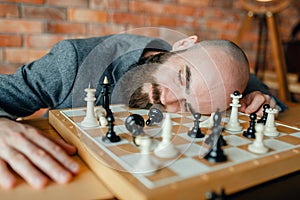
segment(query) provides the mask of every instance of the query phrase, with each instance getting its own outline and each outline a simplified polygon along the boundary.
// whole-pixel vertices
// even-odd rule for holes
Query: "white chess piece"
[[[242,105],[240,104],[239,103],[239,99],[242,98],[242,94],[234,95],[236,94],[231,94],[232,102],[230,105],[231,107],[231,112],[230,116],[229,121],[226,125],[225,128],[226,130],[235,132],[242,131],[243,129],[243,128],[240,124],[238,117],[238,108]]]
[[[139,143],[141,152],[140,153],[140,158],[138,161],[138,162],[134,168],[136,173],[141,173],[145,175],[150,175],[156,172],[159,166],[158,163],[154,162],[151,157],[150,152],[152,143],[151,139],[147,136],[141,136],[143,137],[138,137],[137,136],[136,141],[138,145]]]
[[[85,99],[84,99],[87,103],[86,111],[86,115],[81,123],[82,126],[88,128],[96,127],[99,126],[99,123],[95,115],[94,110],[94,103],[96,99],[95,96],[96,89],[90,87],[92,86],[89,83],[88,89],[87,87],[84,91],[87,93]]]
[[[201,128],[212,128],[214,123],[213,119],[215,112],[214,112],[212,113],[211,113],[210,117],[207,119],[201,122],[199,125]]]
[[[94,113],[95,111],[95,114],[97,118],[100,123],[100,126],[103,127],[107,126],[108,122],[106,118],[106,114],[107,114],[105,109],[101,106],[97,107],[96,106]]]
[[[248,145],[248,150],[254,153],[260,154],[264,154],[264,153],[268,152],[268,148],[264,145],[263,138],[264,125],[260,123],[257,123],[255,127],[256,130],[255,135],[256,139],[254,140],[252,144]]]
[[[271,137],[276,137],[280,134],[279,133],[276,128],[275,121],[274,122],[275,118],[275,114],[279,113],[277,109],[268,108],[270,109],[266,109],[266,111],[268,114],[265,126],[264,135]]]
[[[177,156],[179,152],[171,141],[172,133],[172,124],[171,120],[170,115],[169,113],[166,113],[166,115],[164,123],[162,127],[162,140],[155,149],[154,152],[156,156],[163,158],[172,158]]]

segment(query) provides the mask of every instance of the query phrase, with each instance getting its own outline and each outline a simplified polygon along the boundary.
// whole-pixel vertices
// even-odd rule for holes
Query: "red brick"
[[[10,2],[23,3],[36,4],[44,4],[45,2],[45,0],[7,0],[5,1]]]
[[[48,5],[52,5],[62,7],[88,7],[88,5],[89,1],[87,0],[49,0],[47,1]]]
[[[157,2],[145,1],[130,1],[129,6],[129,11],[132,12],[138,12],[154,14],[163,14],[165,9],[165,6],[161,3]]]
[[[34,18],[41,19],[58,20],[65,20],[66,18],[66,9],[60,8],[46,7],[28,6],[23,6],[22,9],[22,14],[23,18]]]
[[[32,61],[38,59],[44,55],[49,51],[47,50],[42,50],[28,49],[14,48],[4,49],[4,58],[5,62],[10,63],[27,63]]]
[[[208,6],[209,5],[209,1],[211,0],[178,0],[178,4],[189,5],[193,6],[198,7]]]
[[[144,25],[145,20],[145,16],[143,15],[138,14],[122,13],[114,13],[112,16],[113,22],[118,23],[128,24],[139,25]]]
[[[52,22],[54,23],[49,23],[46,25],[46,29],[48,33],[55,33],[72,34],[85,34],[86,32],[85,24],[69,23],[61,22],[63,23],[58,23]]]
[[[79,22],[85,22],[94,23],[92,22],[100,23],[107,22],[108,18],[108,17],[107,13],[103,11],[99,11],[86,9],[80,9],[70,8],[68,11],[68,18],[70,21]]]
[[[22,45],[22,39],[20,35],[0,35],[0,46],[5,47],[17,47]]]
[[[125,32],[130,34],[141,35],[153,37],[158,37],[160,33],[161,29],[154,27],[143,27],[131,25],[130,24]]]
[[[95,9],[100,9],[104,10],[111,9],[121,11],[128,11],[128,0],[105,0],[107,1],[101,0],[90,0],[90,8]]]
[[[228,23],[225,21],[208,20],[206,22],[206,26],[208,29],[217,30],[223,31],[224,30],[231,30],[236,29],[237,31],[238,24],[236,23]]]
[[[198,23],[195,19],[191,18],[186,18],[182,19],[183,18],[179,19],[178,19],[176,23],[177,27],[183,27],[196,28],[200,25]]]
[[[50,48],[56,44],[58,42],[64,39],[66,39],[66,37],[58,35],[28,35],[24,37],[24,45],[25,47],[34,48],[41,48],[45,49]]]
[[[23,20],[4,19],[0,19],[0,32],[7,33],[41,33],[42,31],[42,22],[37,21]]]
[[[7,4],[0,3],[0,17],[18,17],[19,15],[19,13],[17,5]]]
[[[196,9],[190,6],[179,5],[171,4],[164,4],[157,2],[147,2],[135,1],[131,1],[129,7],[130,5],[130,11],[133,12],[139,12],[151,14],[162,15],[174,15],[178,16],[179,15],[190,16],[194,15]]]
[[[224,1],[211,1],[211,2],[210,6],[215,7],[220,7],[224,9],[228,8],[232,8],[234,1],[230,0],[225,0],[227,1],[222,0]]]
[[[88,26],[88,35],[91,36],[97,36],[113,34],[117,34],[125,31],[126,30],[126,26],[122,25],[114,25],[108,24],[110,25],[105,24],[105,25],[92,24]]]
[[[0,62],[0,74],[12,74],[16,72],[17,68],[21,67],[20,66],[19,64],[1,64]]]
[[[165,17],[159,16],[161,17],[155,16],[149,16],[147,19],[147,25],[154,26],[167,26],[171,27],[172,26],[176,26],[176,19],[174,18],[169,17]]]
[[[4,52],[3,54],[3,48],[0,48],[0,63],[4,61],[4,55],[3,57]]]

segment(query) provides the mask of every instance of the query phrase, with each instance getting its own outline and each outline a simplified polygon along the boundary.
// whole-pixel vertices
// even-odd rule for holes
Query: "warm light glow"
[[[257,0],[255,1],[262,2],[271,2],[273,0]]]

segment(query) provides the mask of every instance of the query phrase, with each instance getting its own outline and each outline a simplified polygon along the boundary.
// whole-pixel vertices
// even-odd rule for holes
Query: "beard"
[[[125,73],[121,78],[116,84],[113,90],[111,97],[111,103],[116,104],[124,104],[132,108],[149,109],[154,104],[158,104],[163,106],[160,100],[161,92],[158,84],[157,84],[153,75],[157,68],[158,68],[158,64],[153,64],[149,65],[145,64],[140,66],[137,66]],[[149,94],[143,91],[143,87],[145,83],[151,83],[153,90],[153,103],[150,102]]]

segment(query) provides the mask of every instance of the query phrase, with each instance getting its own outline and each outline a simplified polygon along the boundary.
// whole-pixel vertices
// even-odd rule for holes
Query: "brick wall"
[[[240,2],[235,0],[62,0],[0,0],[0,73],[13,73],[17,67],[40,57],[46,53],[52,45],[63,39],[106,35],[107,34],[117,33],[135,28],[146,27],[163,27],[178,31],[187,35],[196,34],[202,39],[234,39],[246,13],[241,7]],[[292,26],[296,24],[299,19],[300,0],[293,0],[291,5],[286,9],[280,13],[280,29],[283,40],[287,39]],[[244,38],[241,47],[246,51],[252,67],[255,59],[255,55],[257,35],[257,22],[254,21]],[[162,34],[151,29],[146,29],[148,35],[156,36]],[[145,28],[139,31],[144,35]]]

